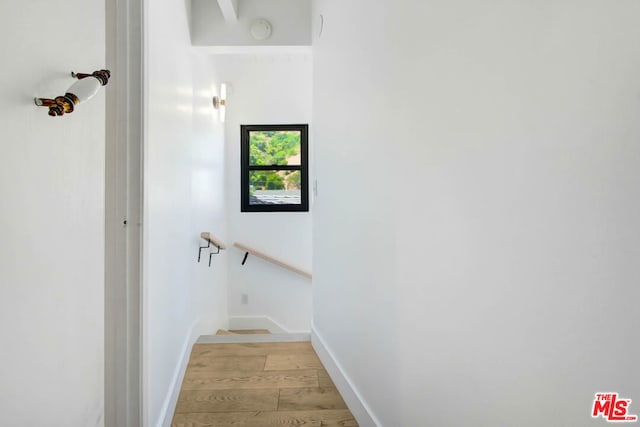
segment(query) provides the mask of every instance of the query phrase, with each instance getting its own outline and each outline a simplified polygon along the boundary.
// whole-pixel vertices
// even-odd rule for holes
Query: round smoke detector
[[[271,36],[272,30],[270,22],[265,19],[259,18],[261,19],[257,19],[252,23],[250,32],[253,38],[257,40],[266,40]]]

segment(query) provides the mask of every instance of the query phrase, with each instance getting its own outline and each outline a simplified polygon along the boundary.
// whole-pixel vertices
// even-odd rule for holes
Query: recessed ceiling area
[[[270,51],[307,48],[311,45],[311,0],[192,0],[191,9],[190,29],[192,45],[205,48],[212,53],[244,52],[253,51],[257,47],[263,47]]]

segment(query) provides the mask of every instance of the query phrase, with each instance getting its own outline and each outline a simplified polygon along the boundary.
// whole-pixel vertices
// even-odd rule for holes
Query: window
[[[308,124],[300,125],[241,125],[241,212],[308,211]]]

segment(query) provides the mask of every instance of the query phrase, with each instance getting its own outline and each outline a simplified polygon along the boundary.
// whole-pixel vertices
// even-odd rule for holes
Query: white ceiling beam
[[[229,23],[236,23],[238,19],[238,9],[237,0],[218,0],[218,3],[225,21]]]

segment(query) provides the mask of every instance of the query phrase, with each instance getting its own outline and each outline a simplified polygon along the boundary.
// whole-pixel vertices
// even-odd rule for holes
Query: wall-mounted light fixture
[[[110,70],[99,70],[92,73],[93,74],[77,73],[71,72],[71,76],[79,80],[72,84],[63,96],[59,96],[53,99],[43,98],[34,98],[35,105],[49,107],[49,116],[61,116],[65,113],[70,113],[74,111],[74,106],[86,101],[90,99],[97,94],[101,86],[105,86],[108,82],[110,77]]]
[[[212,101],[214,109],[220,110],[219,111],[220,122],[224,123],[226,115],[226,101],[227,87],[225,83],[222,83],[220,89],[220,96],[214,96]]]

